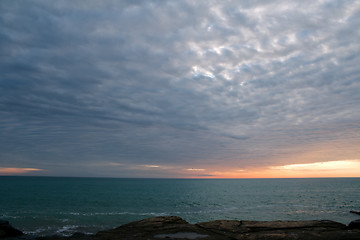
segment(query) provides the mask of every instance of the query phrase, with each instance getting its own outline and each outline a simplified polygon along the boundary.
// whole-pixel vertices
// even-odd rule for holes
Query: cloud
[[[8,175],[21,174],[39,171],[44,171],[44,169],[28,168],[10,168],[0,167],[0,175]]]
[[[275,172],[280,176],[295,177],[345,177],[343,176],[352,177],[359,177],[359,174],[357,170],[360,166],[360,161],[357,159],[350,160],[344,160],[330,161],[310,163],[300,164],[292,164],[280,166],[274,166],[269,168],[268,173]]]
[[[302,171],[300,172],[309,171],[346,171],[353,169],[357,169],[360,165],[360,160],[337,160],[339,161],[318,162],[314,163],[298,164],[292,164],[288,165],[271,167],[271,168],[276,170],[295,171]]]
[[[158,168],[161,166],[155,165],[143,165],[143,167],[148,168]]]
[[[177,2],[149,1],[78,1],[72,2],[32,0],[23,2],[3,0],[0,4],[0,52],[0,129],[0,164],[16,163],[20,166],[29,162],[39,168],[53,164],[54,174],[64,174],[69,163],[82,165],[89,162],[103,161],[123,164],[167,166],[190,166],[221,163],[227,165],[267,165],[270,160],[280,164],[308,161],[295,156],[307,152],[307,156],[313,155],[317,147],[327,157],[336,159],[353,158],[358,154],[359,132],[359,61],[359,17],[360,7],[357,1],[298,2],[278,1],[226,1],[181,1]],[[56,173],[59,163],[64,165],[63,172]],[[343,151],[331,147],[339,145]],[[317,161],[325,161],[318,154]]]

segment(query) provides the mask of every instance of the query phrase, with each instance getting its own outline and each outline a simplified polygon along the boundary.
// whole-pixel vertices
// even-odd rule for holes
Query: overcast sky
[[[159,0],[119,1],[1,0],[0,8],[0,168],[17,170],[29,175],[137,177],[162,177],[215,176],[223,172],[236,171],[240,173],[253,168],[360,159],[360,1],[354,0],[306,1],[275,1],[187,0],[169,1]]]

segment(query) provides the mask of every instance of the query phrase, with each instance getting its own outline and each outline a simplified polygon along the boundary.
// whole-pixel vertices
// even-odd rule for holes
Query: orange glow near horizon
[[[238,168],[222,166],[209,166],[205,165],[201,166],[177,166],[141,165],[129,165],[119,164],[119,167],[125,168],[130,172],[135,172],[140,171],[144,174],[143,177],[147,177],[184,178],[215,179],[224,178],[307,178],[316,178],[349,177],[360,177],[360,159],[354,159],[350,160],[327,161],[308,163],[296,163],[284,165],[277,165],[253,167],[242,168]],[[0,176],[13,175],[25,175],[34,172],[41,172],[45,169],[32,168],[0,167]],[[113,166],[114,164],[110,163],[109,165]],[[139,177],[143,176],[137,175]]]
[[[43,169],[31,168],[8,168],[0,167],[0,176],[3,175],[8,175],[21,174],[30,172],[35,171],[43,171]]]
[[[360,177],[360,160],[356,159],[357,160],[345,160],[322,162],[299,164],[293,164],[277,166],[273,166],[242,169],[222,170],[214,170],[202,171],[207,173],[202,176],[192,176],[189,178],[259,178],[311,178],[334,177]]]

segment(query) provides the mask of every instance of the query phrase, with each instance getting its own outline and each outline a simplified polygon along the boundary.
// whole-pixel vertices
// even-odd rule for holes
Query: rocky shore
[[[179,217],[175,216],[161,216],[128,223],[117,228],[105,231],[101,231],[94,235],[86,235],[79,233],[69,237],[52,236],[34,238],[37,240],[154,240],[169,239],[180,240],[184,239],[207,240],[258,240],[262,239],[271,240],[297,240],[301,239],[312,240],[360,240],[360,220],[353,221],[347,226],[337,222],[326,220],[302,221],[252,221],[220,220],[191,224]],[[4,236],[5,230],[0,227],[0,237],[12,237],[18,239],[27,239],[27,236],[21,236],[21,232],[11,236]],[[9,230],[9,224],[3,220],[4,225]]]

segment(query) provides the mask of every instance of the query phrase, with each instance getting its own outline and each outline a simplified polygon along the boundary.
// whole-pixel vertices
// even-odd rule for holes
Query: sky
[[[0,8],[0,175],[72,176],[83,177],[200,178],[334,177],[360,177],[360,0],[319,0],[283,1],[255,0],[251,1],[211,0],[131,0],[127,1],[97,0],[68,1],[56,0],[1,0]]]

